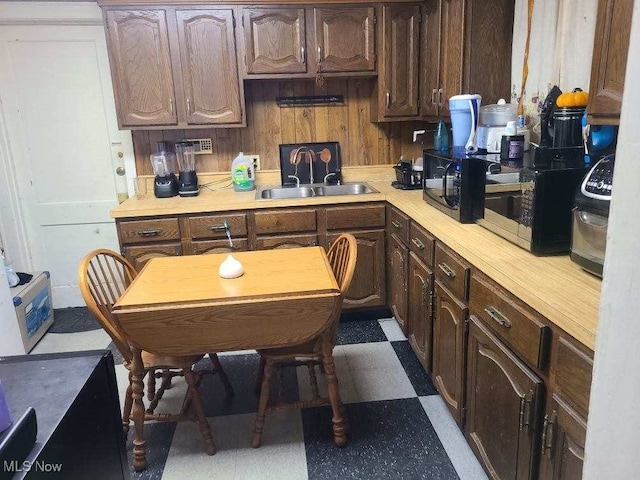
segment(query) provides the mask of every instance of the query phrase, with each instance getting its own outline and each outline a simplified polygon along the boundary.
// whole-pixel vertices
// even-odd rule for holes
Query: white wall
[[[640,2],[636,1],[633,12],[633,24],[630,44],[614,177],[614,190],[610,214],[604,273],[587,432],[586,454],[584,479],[628,479],[640,477],[640,455],[638,451],[640,444],[640,317],[640,217],[637,203],[640,198],[640,136],[638,130],[640,101]]]

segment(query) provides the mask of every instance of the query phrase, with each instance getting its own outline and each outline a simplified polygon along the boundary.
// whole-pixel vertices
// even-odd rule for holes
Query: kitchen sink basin
[[[256,194],[256,199],[286,199],[305,198],[317,196],[359,195],[379,192],[365,183],[346,183],[339,185],[326,185],[322,184],[297,187],[290,186],[280,187],[268,186],[262,187],[258,187]]]
[[[282,199],[305,198],[314,196],[314,190],[310,187],[259,187],[256,196],[257,199]]]

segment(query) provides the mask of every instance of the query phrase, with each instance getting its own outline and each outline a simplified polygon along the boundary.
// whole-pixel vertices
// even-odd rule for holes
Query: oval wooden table
[[[114,312],[132,346],[134,357],[131,368],[135,433],[133,442],[134,468],[140,470],[146,468],[146,445],[143,435],[144,412],[143,397],[143,369],[140,351],[144,350],[159,355],[181,356],[238,350],[279,348],[299,344],[321,335],[325,336],[326,352],[330,365],[326,372],[328,387],[337,394],[337,385],[329,335],[323,335],[341,309],[342,296],[324,251],[321,247],[239,252],[232,255],[244,265],[244,275],[235,279],[223,279],[218,274],[219,267],[228,254],[164,257],[150,259],[114,307]],[[344,424],[339,408],[333,408],[333,427],[336,443],[344,444]]]

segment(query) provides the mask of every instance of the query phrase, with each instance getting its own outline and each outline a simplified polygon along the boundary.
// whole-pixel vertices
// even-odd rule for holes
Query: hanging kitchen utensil
[[[326,148],[325,148],[321,150],[319,155],[322,162],[325,163],[326,169],[326,173],[328,176],[329,172],[329,164],[331,160],[331,152]]]

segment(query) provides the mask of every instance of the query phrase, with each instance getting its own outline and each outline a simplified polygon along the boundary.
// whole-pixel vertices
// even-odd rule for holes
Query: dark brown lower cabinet
[[[542,434],[542,444],[541,473],[540,478],[558,480],[578,480],[582,478],[582,474],[584,458],[584,450],[586,435],[586,421],[564,401],[558,396],[554,394],[549,407],[545,416]]]
[[[408,314],[408,322],[409,332],[408,339],[416,355],[423,366],[427,371],[431,371],[432,318],[433,296],[432,290],[433,280],[433,273],[418,257],[415,253],[409,252],[409,273],[408,277],[409,287]]]
[[[465,342],[465,324],[468,314],[468,307],[462,302],[454,297],[440,282],[435,281],[435,307],[433,315],[433,354],[432,377],[435,385],[456,421],[462,427],[463,425],[463,413]]]
[[[536,465],[539,449],[539,414],[543,392],[543,382],[472,314],[470,321],[468,340],[466,417],[465,434],[467,440],[489,476],[495,479],[533,479],[537,472]]]
[[[130,261],[137,270],[140,271],[146,262],[152,258],[159,257],[174,256],[178,256],[182,255],[182,248],[180,243],[172,243],[168,244],[160,244],[138,245],[128,246],[122,247],[121,251],[125,258]]]
[[[369,230],[367,231],[358,231],[338,232],[327,235],[328,242],[332,242],[342,233],[350,233],[355,236],[358,248],[356,266],[351,284],[344,296],[343,303],[343,309],[353,308],[382,306],[386,304],[385,259],[385,230]]]
[[[195,240],[191,242],[192,252],[190,253],[195,255],[200,254],[232,253],[240,251],[244,251],[248,250],[248,243],[247,239],[233,239],[233,246],[230,246],[228,240]]]
[[[388,266],[389,270],[387,276],[389,284],[389,307],[394,317],[405,335],[408,335],[407,314],[407,298],[408,262],[409,248],[393,233],[389,238],[389,252],[388,254],[389,262]]]
[[[260,250],[265,249],[288,248],[293,248],[313,246],[318,245],[318,238],[316,234],[300,234],[296,235],[281,235],[262,237],[258,237],[256,241],[256,249]]]

